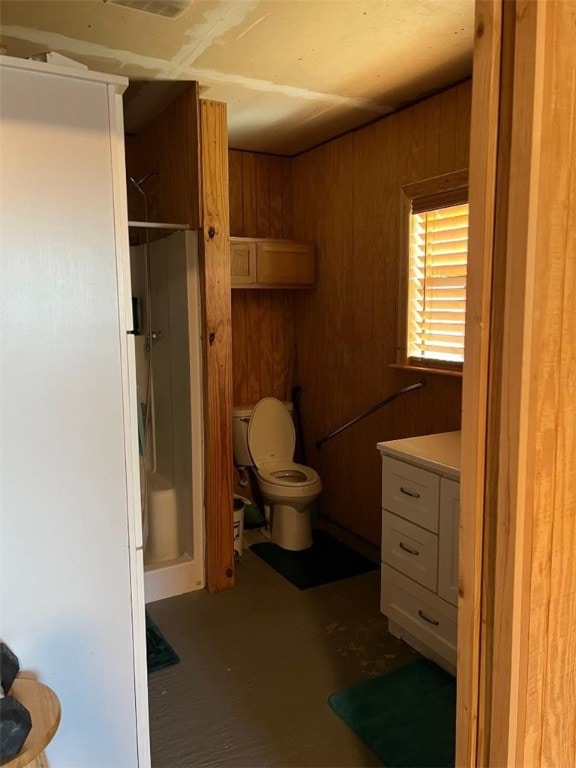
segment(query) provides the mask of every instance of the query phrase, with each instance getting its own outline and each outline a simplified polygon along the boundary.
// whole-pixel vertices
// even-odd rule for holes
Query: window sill
[[[463,374],[461,370],[446,369],[423,366],[419,366],[393,363],[389,366],[395,369],[414,372],[424,374],[437,375],[441,375],[458,378],[462,378]]]

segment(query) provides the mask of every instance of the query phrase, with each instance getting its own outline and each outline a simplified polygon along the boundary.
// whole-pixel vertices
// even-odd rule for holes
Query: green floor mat
[[[408,665],[330,696],[328,702],[332,709],[377,756],[386,768],[435,768],[454,767],[455,761],[456,679],[428,659],[420,659]]]
[[[179,663],[180,659],[147,613],[146,614],[146,635],[147,657],[147,668],[149,674],[174,664]]]
[[[263,542],[251,545],[250,549],[285,578],[301,590],[307,589],[365,573],[377,569],[378,565],[341,542],[325,531],[313,531],[313,546],[309,549],[297,552],[288,551],[271,542]]]

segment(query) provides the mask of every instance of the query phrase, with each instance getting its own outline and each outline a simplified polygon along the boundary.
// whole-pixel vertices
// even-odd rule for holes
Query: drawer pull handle
[[[399,542],[399,547],[406,552],[412,555],[418,556],[420,551],[412,549],[407,546],[402,542]]]
[[[432,619],[428,617],[420,610],[418,610],[418,615],[424,620],[430,624],[435,626],[439,626],[440,622],[436,620]]]
[[[408,490],[401,486],[400,489],[401,493],[402,493],[413,498],[419,499],[421,495],[417,492],[415,492]]]

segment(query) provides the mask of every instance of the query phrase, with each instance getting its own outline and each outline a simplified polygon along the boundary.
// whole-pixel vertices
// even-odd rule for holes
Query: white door
[[[144,679],[142,565],[138,565],[138,520],[133,517],[133,425],[126,396],[130,366],[125,323],[126,313],[118,298],[129,286],[118,284],[123,273],[117,262],[118,229],[126,225],[116,177],[123,152],[111,139],[112,90],[106,77],[11,60],[2,68],[0,157],[1,251],[2,266],[1,299],[1,535],[0,540],[2,637],[19,657],[22,666],[56,691],[62,705],[62,723],[48,751],[49,760],[60,768],[131,767],[148,764],[147,724],[138,721]]]

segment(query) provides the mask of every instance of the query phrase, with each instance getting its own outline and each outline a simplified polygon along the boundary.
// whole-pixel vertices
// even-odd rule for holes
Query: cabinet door
[[[256,258],[256,282],[263,285],[280,286],[295,286],[313,285],[315,281],[315,269],[314,248],[308,244],[274,241],[257,243]]]
[[[256,246],[255,242],[246,240],[237,240],[231,239],[230,243],[231,271],[231,281],[232,287],[237,286],[244,286],[254,284],[256,279]]]
[[[438,576],[438,595],[454,605],[458,605],[458,555],[459,533],[459,520],[460,506],[459,502],[460,486],[458,482],[442,478],[440,489]]]

